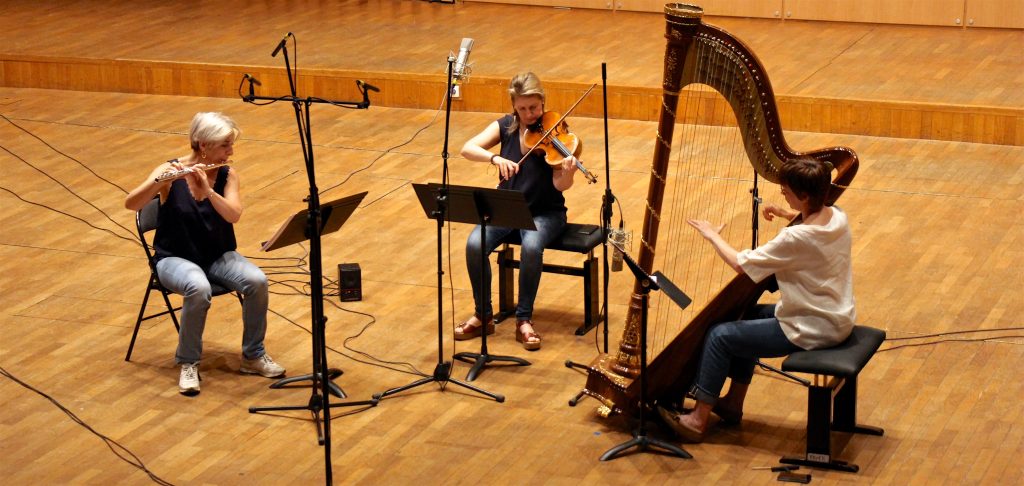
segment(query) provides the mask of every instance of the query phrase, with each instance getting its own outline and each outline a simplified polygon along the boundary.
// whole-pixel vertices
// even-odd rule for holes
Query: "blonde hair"
[[[517,98],[527,96],[539,96],[543,104],[547,98],[539,78],[533,72],[526,72],[515,75],[510,81],[508,91],[513,105]],[[518,115],[513,108],[513,121],[509,129],[509,133],[513,133],[519,129],[519,122]]]
[[[199,151],[201,148],[201,144],[209,144],[222,142],[228,140],[234,141],[240,136],[241,132],[237,125],[230,117],[217,112],[200,112],[195,115],[191,122],[189,133],[190,144],[193,151]]]

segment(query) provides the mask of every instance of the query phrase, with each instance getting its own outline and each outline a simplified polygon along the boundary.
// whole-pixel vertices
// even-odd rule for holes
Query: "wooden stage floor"
[[[55,399],[86,424],[128,449],[157,477],[174,484],[316,484],[324,480],[324,456],[306,412],[247,413],[253,405],[306,405],[309,389],[270,390],[266,379],[238,375],[240,311],[230,298],[214,299],[205,334],[202,393],[193,399],[177,394],[173,327],[159,318],[144,325],[131,362],[122,361],[149,271],[133,236],[133,214],[123,209],[124,195],[158,162],[183,153],[188,120],[197,111],[223,111],[236,118],[245,133],[235,149],[246,211],[236,228],[241,252],[260,264],[273,281],[267,348],[294,376],[310,371],[309,298],[302,295],[308,263],[300,246],[262,255],[257,249],[286,216],[300,209],[308,187],[289,106],[254,107],[231,98],[45,89],[1,85],[0,107],[0,368]],[[886,428],[884,437],[838,435],[839,457],[861,466],[858,474],[813,470],[815,484],[1024,484],[1024,383],[1018,378],[1024,362],[1024,274],[1024,146],[787,130],[787,138],[798,151],[841,144],[857,150],[863,166],[840,203],[851,216],[859,322],[887,330],[890,340],[861,374],[859,422]],[[599,455],[630,437],[630,424],[596,417],[593,399],[567,406],[586,378],[563,365],[566,358],[587,364],[595,355],[595,335],[573,336],[583,314],[580,279],[545,274],[534,314],[545,345],[535,354],[522,350],[506,322],[489,341],[492,353],[528,358],[529,368],[488,368],[474,384],[507,397],[501,404],[455,386],[426,386],[388,398],[372,409],[334,409],[333,474],[338,484],[663,484],[670,483],[777,484],[774,473],[752,469],[803,451],[806,390],[761,372],[754,378],[742,427],[716,427],[706,443],[686,446],[692,461],[643,452],[601,463]],[[13,1],[0,23],[9,33],[3,57],[141,58],[174,63],[265,65],[281,33],[311,25],[299,40],[305,65],[372,72],[435,73],[461,37],[476,37],[475,75],[503,78],[526,66],[561,83],[591,82],[593,76],[574,73],[568,62],[541,54],[531,66],[507,62],[515,44],[508,18],[480,19],[479,12],[504,12],[499,6],[416,2],[234,2],[231,16],[215,1],[189,11],[159,3],[65,2],[60,9]],[[365,299],[351,304],[328,298],[328,359],[345,373],[336,381],[355,400],[416,380],[410,369],[429,374],[437,360],[435,226],[421,211],[410,184],[440,180],[445,115],[437,110],[376,106],[365,112],[318,107],[313,117],[318,184],[325,200],[367,190],[368,196],[340,233],[324,238],[324,267],[333,280],[337,263],[359,262]],[[854,39],[895,32],[909,42],[933,33],[961,40],[987,34],[1019,42],[1019,32],[793,23],[721,19],[755,46],[785,95],[830,96],[1016,110],[1021,104],[1020,58],[979,62],[988,74],[948,73],[957,83],[895,64],[871,70],[905,70],[872,84],[854,77],[832,85],[823,73],[853,55],[885,57],[867,50],[803,40],[799,57],[779,47],[794,31],[839,31]],[[152,480],[46,399],[8,378],[0,379],[0,475],[6,484],[145,484]],[[603,175],[607,163],[627,227],[638,232],[656,126],[652,121],[613,118],[609,125],[611,162],[604,161],[602,121],[581,116],[572,127],[588,143],[587,166]],[[451,326],[466,317],[471,299],[462,248],[470,227],[455,224],[446,233],[444,353],[477,350],[478,341],[453,343]],[[608,64],[640,85],[657,84],[661,46],[639,55],[619,33],[595,52],[582,52],[580,64]],[[577,183],[566,195],[572,221],[597,222],[604,177],[598,186]],[[451,153],[499,113],[465,110],[451,114]],[[631,277],[612,273],[609,308],[611,345],[619,340]],[[456,155],[450,161],[453,184],[489,186],[496,176]],[[539,31],[567,30],[565,18],[597,18],[596,13],[555,11]],[[792,63],[803,57],[822,60],[800,77]],[[641,14],[607,14],[617,25],[642,21]],[[953,54],[973,47],[952,41],[936,49]],[[107,16],[107,23],[73,22],[86,14]],[[576,255],[550,254],[554,263],[578,263]],[[670,433],[654,422],[650,434],[673,441]],[[896,88],[914,75],[922,89]],[[259,32],[219,39],[218,31]],[[396,45],[378,47],[389,30]],[[765,189],[768,201],[781,201],[777,190]],[[459,363],[453,376],[463,378],[469,366]],[[353,53],[328,46],[364,46]],[[988,89],[963,88],[975,80]]]

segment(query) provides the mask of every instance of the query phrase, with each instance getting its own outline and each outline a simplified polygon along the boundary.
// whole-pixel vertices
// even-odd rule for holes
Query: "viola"
[[[545,160],[550,166],[560,166],[566,157],[573,157],[577,168],[585,177],[589,183],[596,183],[597,178],[592,174],[579,162],[578,157],[582,152],[582,142],[580,138],[570,131],[564,116],[554,111],[547,111],[533,124],[528,126],[524,138],[525,143],[531,147],[531,151],[544,152]]]

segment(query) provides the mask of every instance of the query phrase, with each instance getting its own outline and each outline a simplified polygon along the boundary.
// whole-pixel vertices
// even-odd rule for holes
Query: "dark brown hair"
[[[829,191],[831,183],[831,171],[829,165],[810,157],[793,159],[784,164],[780,171],[780,182],[794,194],[797,198],[802,199],[806,198],[808,206],[807,210],[811,213],[821,210]]]

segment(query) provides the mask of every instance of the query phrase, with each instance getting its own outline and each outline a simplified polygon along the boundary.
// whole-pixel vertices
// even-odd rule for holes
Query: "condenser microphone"
[[[259,85],[261,86],[262,84],[260,81],[251,75],[245,72],[244,77],[245,79],[249,80],[252,84]]]
[[[613,249],[611,271],[618,272],[622,270],[623,266],[623,254],[618,248],[624,248],[629,239],[629,235],[623,228],[621,222],[619,228],[611,230],[608,235],[609,241],[613,243]]]
[[[272,53],[272,57],[276,57],[281,50],[285,47],[287,39],[293,35],[293,32],[288,32],[282,39],[278,44]]]
[[[453,77],[460,80],[468,76],[471,69],[467,66],[469,56],[475,41],[471,38],[463,38],[454,67]]]

